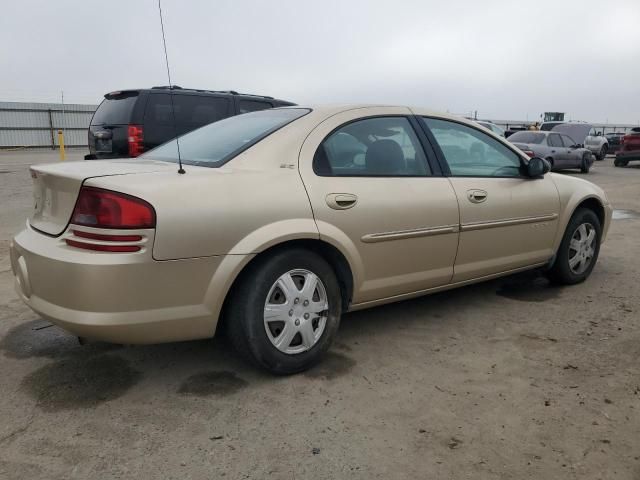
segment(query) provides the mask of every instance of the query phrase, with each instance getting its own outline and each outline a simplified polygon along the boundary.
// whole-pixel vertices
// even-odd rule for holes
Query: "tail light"
[[[136,157],[140,155],[144,151],[143,136],[143,127],[138,125],[128,125],[128,152],[130,157]]]
[[[535,154],[533,151],[527,150],[522,151],[529,157],[532,158],[536,155]]]
[[[143,229],[156,228],[156,218],[155,211],[149,203],[139,198],[117,192],[90,187],[83,187],[80,191],[71,219],[72,226],[81,226],[105,229]],[[141,245],[129,243],[143,241],[142,235],[135,234],[129,235],[120,233],[116,234],[95,233],[72,229],[73,238],[64,239],[69,246],[99,251],[118,252],[133,252],[141,250]]]

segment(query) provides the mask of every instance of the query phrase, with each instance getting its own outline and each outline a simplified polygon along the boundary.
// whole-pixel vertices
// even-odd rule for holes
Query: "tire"
[[[550,157],[545,159],[549,162],[551,170],[553,170],[554,166],[554,162],[553,158]]]
[[[614,161],[614,166],[619,167],[623,167],[627,165],[628,163],[628,161],[623,160],[616,158]]]
[[[308,369],[319,362],[332,343],[338,330],[342,308],[339,284],[333,269],[324,259],[312,251],[297,248],[279,251],[260,260],[243,273],[229,300],[225,321],[229,338],[236,349],[245,359],[274,374],[285,375],[297,373]],[[309,277],[313,280],[312,274],[318,281],[311,295],[303,291]],[[270,322],[264,318],[269,308],[272,313]],[[327,308],[319,313],[310,311],[325,306]]]
[[[585,174],[589,173],[590,168],[589,157],[585,154],[582,159],[581,165],[580,169],[581,173]]]
[[[604,160],[608,152],[608,148],[606,144],[602,146],[598,155],[596,156],[597,160]]]
[[[570,285],[582,282],[590,275],[597,261],[599,253],[602,230],[600,222],[597,216],[591,209],[579,208],[573,215],[567,226],[553,265],[547,274],[551,281],[561,284]],[[591,231],[595,232],[593,240],[578,249],[572,241],[581,237],[585,234],[578,231],[584,226],[587,240]],[[585,254],[586,266],[579,258],[581,253]],[[578,264],[571,264],[578,255]],[[586,256],[589,256],[590,249],[590,256],[587,261]]]

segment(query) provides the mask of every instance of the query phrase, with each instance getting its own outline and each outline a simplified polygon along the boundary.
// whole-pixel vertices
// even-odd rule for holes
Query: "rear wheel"
[[[573,215],[568,225],[557,253],[555,261],[548,273],[551,280],[563,284],[575,284],[584,281],[590,274],[598,258],[601,236],[601,225],[597,216],[591,209],[580,208]]]
[[[619,167],[623,167],[627,165],[628,163],[629,162],[618,158],[617,157],[614,161],[614,166]]]
[[[553,170],[554,166],[554,162],[553,158],[549,157],[550,158],[545,159],[549,162],[551,170]]]
[[[233,292],[227,311],[227,325],[230,338],[234,346],[243,356],[257,365],[275,374],[292,374],[306,370],[318,362],[331,344],[339,327],[341,308],[341,297],[336,276],[330,265],[321,257],[313,252],[301,249],[279,251],[253,265],[243,276],[237,289]]]
[[[582,173],[589,173],[590,167],[590,158],[588,154],[584,154],[582,160],[580,169]]]

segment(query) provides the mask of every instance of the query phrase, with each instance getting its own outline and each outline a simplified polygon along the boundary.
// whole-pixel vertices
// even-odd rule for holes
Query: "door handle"
[[[326,202],[329,207],[333,209],[339,210],[343,210],[351,208],[356,205],[357,201],[357,196],[352,194],[344,193],[334,193],[326,195]]]
[[[484,202],[487,198],[488,194],[486,191],[482,190],[475,189],[473,190],[468,190],[467,193],[467,197],[470,202],[475,203],[480,203]]]

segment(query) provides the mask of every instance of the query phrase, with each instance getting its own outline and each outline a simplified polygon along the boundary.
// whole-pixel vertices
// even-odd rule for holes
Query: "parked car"
[[[608,138],[602,135],[602,132],[594,128],[591,128],[588,133],[584,141],[584,146],[590,150],[597,160],[604,160],[609,151],[609,145]]]
[[[556,132],[542,131],[523,131],[515,133],[509,137],[509,141],[526,153],[531,157],[541,157],[548,161],[553,171],[577,168],[583,173],[588,173],[593,162],[593,158],[591,153],[588,149],[582,148],[580,144],[567,135]]]
[[[631,161],[640,161],[640,127],[631,128],[631,131],[623,137],[620,151],[616,155],[614,162],[614,166],[626,166]]]
[[[607,155],[609,148],[607,137],[602,136],[602,133],[586,122],[573,122],[551,121],[545,122],[541,125],[540,130],[545,131],[554,131],[568,134],[579,144],[590,150],[597,160],[603,160]]]
[[[621,148],[622,143],[622,139],[626,133],[623,132],[612,132],[605,135],[609,146],[608,151],[609,154],[614,154],[618,152]]]
[[[254,363],[279,375],[299,372],[319,361],[337,335],[341,314],[535,268],[544,268],[555,281],[573,285],[589,277],[610,224],[612,208],[603,190],[588,181],[549,173],[544,159],[528,157],[510,143],[467,120],[408,107],[348,106],[313,108],[289,107],[253,112],[215,122],[180,137],[179,144],[184,174],[178,174],[179,157],[175,139],[145,154],[136,161],[64,162],[30,167],[37,201],[26,228],[13,239],[9,254],[20,298],[41,316],[79,336],[126,344],[168,342],[212,337],[222,322],[235,347]]]
[[[243,113],[281,106],[294,105],[293,103],[264,96],[241,94],[234,91],[213,91],[183,88],[175,86],[171,89],[166,86],[146,89],[124,90],[108,93],[93,115],[88,132],[88,144],[90,153],[84,159],[95,159],[135,157],[173,138],[212,122]],[[173,95],[173,106],[170,93]]]
[[[520,126],[514,127],[516,126],[510,126],[505,132],[505,138],[508,138],[515,133],[521,131],[526,131],[529,129],[528,128],[524,126]]]
[[[495,124],[489,121],[477,120],[475,122],[484,127],[501,137],[505,137],[505,131],[501,128]]]

